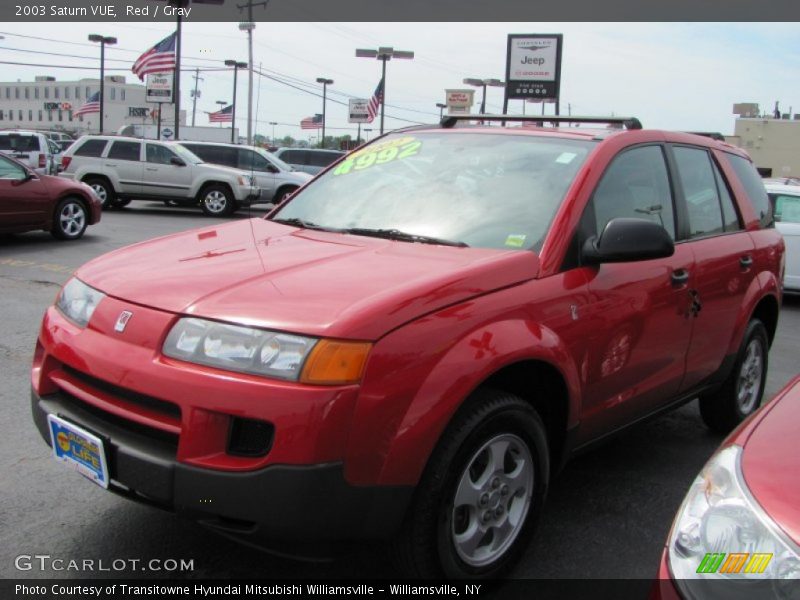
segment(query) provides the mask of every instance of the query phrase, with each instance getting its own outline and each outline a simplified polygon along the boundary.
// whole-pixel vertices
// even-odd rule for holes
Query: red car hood
[[[747,486],[759,504],[796,544],[800,544],[800,480],[800,458],[797,453],[800,436],[800,377],[797,377],[769,407],[765,408],[764,413],[745,441],[742,459],[742,470]]]
[[[299,229],[258,218],[168,236],[121,249],[89,262],[77,271],[79,279],[113,297],[163,310],[312,335],[371,340],[412,319],[454,303],[536,277],[539,266],[538,256],[528,252],[435,246]]]

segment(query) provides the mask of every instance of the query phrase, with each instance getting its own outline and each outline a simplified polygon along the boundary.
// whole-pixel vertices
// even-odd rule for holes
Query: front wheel
[[[218,217],[225,217],[231,215],[234,211],[236,207],[234,198],[230,190],[226,186],[220,185],[212,185],[205,188],[200,195],[200,203],[203,211],[207,216]]]
[[[295,186],[286,186],[278,190],[273,200],[273,205],[277,206],[281,204],[292,194],[299,188]]]
[[[513,394],[483,388],[473,395],[442,436],[418,487],[403,530],[394,546],[394,554],[398,567],[410,577],[445,577],[453,579],[481,579],[499,576],[513,566],[526,547],[542,509],[549,479],[549,460],[546,431],[540,417],[528,403]]]
[[[117,197],[113,187],[107,179],[100,177],[95,177],[84,180],[86,181],[84,182],[92,188],[99,199],[101,203],[102,209],[114,208]]]
[[[88,219],[86,207],[81,201],[73,198],[66,198],[59,203],[55,211],[51,230],[51,234],[58,239],[67,240],[72,240],[80,238],[84,233],[88,224]]]
[[[699,401],[700,411],[704,422],[710,429],[722,433],[729,432],[751,414],[760,406],[763,395],[767,373],[769,341],[766,329],[761,320],[753,319],[748,325],[732,371],[722,386],[717,392],[701,397]]]

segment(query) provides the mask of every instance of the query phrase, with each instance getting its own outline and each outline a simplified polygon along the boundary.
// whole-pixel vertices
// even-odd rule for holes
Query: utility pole
[[[248,38],[248,107],[247,130],[247,144],[252,146],[253,102],[253,31],[255,27],[255,23],[253,19],[253,8],[256,6],[262,6],[266,9],[270,0],[263,0],[256,2],[250,0],[245,4],[236,6],[241,11],[246,8],[248,11],[248,21],[240,23],[239,29],[247,32]]]
[[[194,89],[192,93],[193,101],[192,124],[193,128],[195,125],[196,101],[199,96],[198,87],[199,80],[203,80],[203,78],[199,76],[199,68],[196,68],[193,77],[195,80],[195,84]]]

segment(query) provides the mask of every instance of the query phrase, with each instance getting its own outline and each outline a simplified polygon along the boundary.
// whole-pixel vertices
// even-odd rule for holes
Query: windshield
[[[305,226],[369,235],[369,231],[400,233],[474,247],[513,249],[539,249],[555,212],[579,168],[595,146],[595,142],[526,135],[454,132],[410,132],[393,134],[352,153],[343,161],[303,189],[271,218]]]

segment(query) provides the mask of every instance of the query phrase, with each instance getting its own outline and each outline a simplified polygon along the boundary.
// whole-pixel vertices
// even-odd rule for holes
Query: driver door
[[[142,194],[167,198],[187,198],[191,189],[192,177],[192,167],[189,163],[182,166],[171,163],[173,158],[179,159],[178,155],[167,147],[160,144],[147,143],[145,150],[145,160],[142,181]]]

